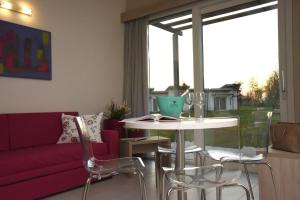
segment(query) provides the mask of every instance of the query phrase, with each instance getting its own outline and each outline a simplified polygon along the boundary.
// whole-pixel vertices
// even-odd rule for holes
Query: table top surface
[[[233,118],[229,117],[231,118],[190,118],[192,119],[184,118],[177,121],[167,121],[163,122],[155,121],[139,121],[140,118],[132,118],[123,120],[124,123],[125,121],[125,128],[145,129],[166,130],[190,130],[203,129],[222,128],[238,126],[238,118]]]

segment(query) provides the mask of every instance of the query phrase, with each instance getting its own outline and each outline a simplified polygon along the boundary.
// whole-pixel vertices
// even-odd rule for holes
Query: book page
[[[152,115],[147,115],[142,117],[137,120],[140,121],[151,121],[149,122],[157,121],[161,122],[168,121],[179,121],[179,118],[177,118],[170,116],[166,116],[158,114],[150,114]]]

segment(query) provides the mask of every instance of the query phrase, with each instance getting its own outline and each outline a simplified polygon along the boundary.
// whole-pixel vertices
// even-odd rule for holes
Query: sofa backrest
[[[71,115],[78,116],[78,112],[55,112],[51,113],[30,113],[10,114],[6,114],[9,122],[10,149],[18,149],[20,148],[36,146],[50,144],[55,144],[62,133],[62,128],[61,117],[62,113]]]
[[[1,114],[0,117],[0,151],[5,151],[9,150],[9,139],[8,122],[7,115],[3,114]]]

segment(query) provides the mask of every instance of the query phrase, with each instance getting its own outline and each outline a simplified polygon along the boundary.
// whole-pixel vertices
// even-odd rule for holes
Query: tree
[[[184,91],[190,88],[190,86],[183,82],[183,84],[179,86],[179,90],[182,91]]]
[[[263,100],[262,95],[263,97],[263,89],[261,87],[260,88],[256,79],[252,77],[249,82],[249,90],[247,94],[247,96],[250,100],[252,104],[256,106],[260,106],[262,104]]]
[[[237,81],[239,82],[235,82],[233,85],[235,86],[233,87],[238,93],[238,98],[240,99],[241,98],[241,94],[243,82],[241,81]]]
[[[279,75],[278,71],[273,71],[268,79],[264,88],[265,96],[266,94],[265,103],[267,106],[271,106],[273,108],[279,108]]]

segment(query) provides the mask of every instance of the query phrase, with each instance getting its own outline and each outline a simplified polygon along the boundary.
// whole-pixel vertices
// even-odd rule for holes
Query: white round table
[[[191,118],[193,119],[184,118],[178,121],[167,121],[161,122],[157,121],[153,122],[149,121],[139,121],[140,118],[129,118],[131,119],[126,119],[122,121],[125,122],[125,128],[145,129],[152,130],[150,129],[161,130],[188,130],[205,129],[220,128],[237,126],[238,124],[238,119],[236,118]]]
[[[123,120],[125,123],[125,128],[143,129],[150,130],[176,130],[176,154],[175,169],[184,169],[185,165],[185,155],[184,151],[185,149],[184,134],[184,130],[210,129],[231,127],[238,126],[239,122],[238,118],[198,118],[186,119],[184,118],[177,121],[165,121],[161,122],[157,121],[139,121],[140,118],[131,118]],[[182,200],[186,199],[186,195],[182,191],[178,191],[178,200]]]

